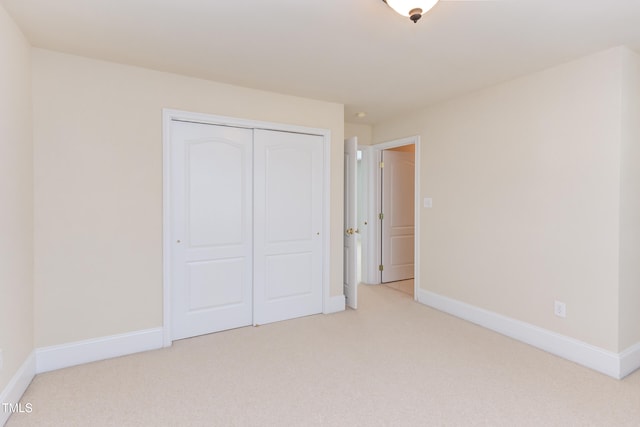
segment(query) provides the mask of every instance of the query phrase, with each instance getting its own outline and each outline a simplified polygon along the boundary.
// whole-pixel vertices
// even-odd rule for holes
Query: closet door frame
[[[180,121],[255,129],[259,129],[317,135],[322,137],[324,150],[323,171],[322,255],[323,259],[322,274],[322,289],[323,313],[331,312],[330,305],[330,285],[329,281],[330,273],[330,226],[329,222],[330,214],[330,151],[331,134],[330,130],[267,122],[191,112],[171,109],[163,109],[163,347],[169,347],[172,343],[171,318],[171,297],[172,293],[171,274],[172,247],[171,210],[172,197],[171,190],[172,169],[171,160],[171,126],[173,121]]]

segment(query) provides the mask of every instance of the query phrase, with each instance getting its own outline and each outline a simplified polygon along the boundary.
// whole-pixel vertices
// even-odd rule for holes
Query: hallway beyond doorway
[[[414,279],[409,279],[401,281],[391,282],[383,284],[385,286],[395,290],[409,295],[413,297],[414,295]]]

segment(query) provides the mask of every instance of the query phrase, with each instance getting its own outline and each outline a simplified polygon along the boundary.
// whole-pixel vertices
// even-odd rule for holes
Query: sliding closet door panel
[[[261,324],[322,312],[322,260],[323,168],[323,140],[320,136],[261,130],[255,130],[254,140],[254,323]]]
[[[248,129],[174,121],[172,125],[171,145],[172,207],[172,328],[173,340],[252,324],[252,149],[253,131]]]

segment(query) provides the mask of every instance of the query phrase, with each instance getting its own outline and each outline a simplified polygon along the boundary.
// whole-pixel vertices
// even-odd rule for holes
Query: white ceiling
[[[443,0],[416,24],[397,14],[379,0],[0,0],[34,46],[244,86],[345,104],[345,120],[353,122],[373,123],[471,91],[538,70],[616,45],[625,45],[640,52],[640,0]],[[359,110],[369,114],[364,120],[354,117]]]

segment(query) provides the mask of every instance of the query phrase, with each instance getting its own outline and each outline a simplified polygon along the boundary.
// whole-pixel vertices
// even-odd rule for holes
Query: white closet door
[[[172,339],[179,339],[252,324],[252,148],[253,130],[214,125],[173,121],[171,131],[172,256],[172,309]]]
[[[254,147],[254,324],[263,324],[322,312],[322,261],[323,171],[323,139],[319,136],[263,130],[255,130]]]

